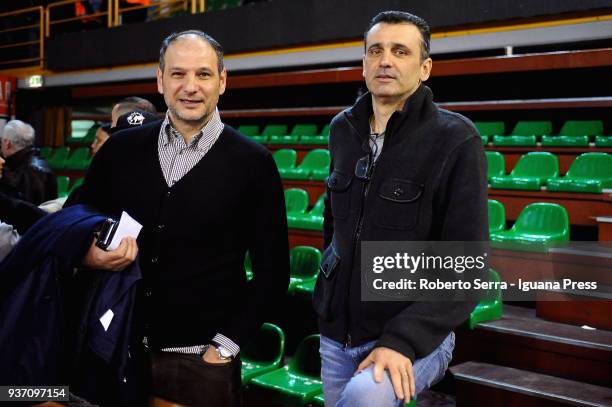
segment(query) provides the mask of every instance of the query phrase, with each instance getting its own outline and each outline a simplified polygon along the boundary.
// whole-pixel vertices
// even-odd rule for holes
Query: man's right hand
[[[120,271],[132,263],[135,259],[138,252],[138,248],[135,237],[124,237],[117,249],[110,251],[105,251],[96,246],[97,239],[95,237],[83,260],[83,266],[90,268],[107,270],[112,271]]]

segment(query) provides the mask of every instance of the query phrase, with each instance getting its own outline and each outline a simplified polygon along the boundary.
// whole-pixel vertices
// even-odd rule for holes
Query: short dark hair
[[[170,44],[184,36],[191,35],[199,37],[209,44],[213,49],[217,57],[217,65],[219,73],[224,69],[224,63],[223,61],[224,51],[220,43],[208,34],[199,30],[187,30],[185,31],[172,33],[163,40],[160,48],[159,65],[160,69],[163,73],[165,66],[165,53]]]
[[[149,100],[139,97],[133,96],[122,99],[113,106],[117,109],[117,117],[130,111],[138,109],[147,112],[154,114],[157,114],[157,110],[153,104]]]
[[[364,34],[364,44],[366,43],[368,34],[373,27],[378,23],[391,24],[411,24],[417,27],[421,35],[421,61],[423,61],[429,57],[430,51],[430,43],[431,37],[430,28],[427,22],[422,18],[408,12],[396,11],[385,11],[376,15],[370,22]]]

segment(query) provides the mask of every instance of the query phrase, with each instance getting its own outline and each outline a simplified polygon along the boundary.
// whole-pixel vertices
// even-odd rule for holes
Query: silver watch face
[[[216,347],[216,348],[220,357],[226,359],[230,358],[233,356],[231,352],[225,348],[221,346]]]

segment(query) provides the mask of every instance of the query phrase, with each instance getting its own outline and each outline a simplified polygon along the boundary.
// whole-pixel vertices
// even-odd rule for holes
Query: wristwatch
[[[230,360],[230,362],[233,358],[233,354],[227,349],[221,345],[216,345],[215,343],[214,347],[216,351],[219,358],[219,359],[224,360]]]

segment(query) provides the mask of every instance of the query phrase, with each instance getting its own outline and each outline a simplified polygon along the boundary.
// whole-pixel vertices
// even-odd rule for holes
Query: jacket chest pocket
[[[344,219],[348,216],[350,208],[350,186],[353,176],[349,174],[334,170],[327,180],[327,186],[331,193],[331,205],[333,217],[337,219]]]
[[[376,224],[384,228],[399,230],[409,230],[415,227],[418,220],[419,210],[422,199],[423,189],[423,185],[415,182],[403,179],[393,178],[382,183],[375,198],[374,211],[374,219]]]

